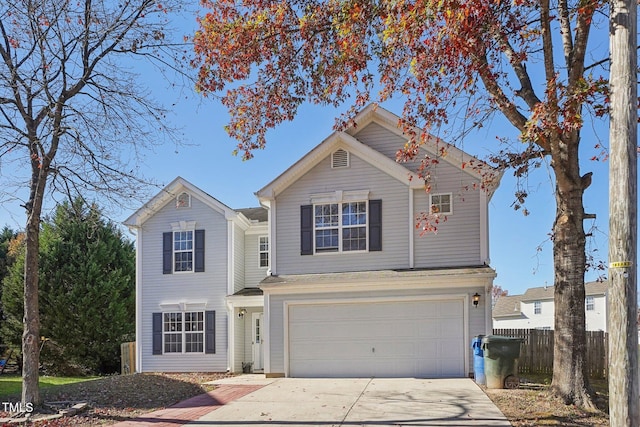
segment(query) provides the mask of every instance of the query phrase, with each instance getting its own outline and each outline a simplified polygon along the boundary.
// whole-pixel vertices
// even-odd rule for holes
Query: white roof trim
[[[185,191],[189,192],[191,196],[196,198],[215,211],[225,216],[225,218],[235,221],[244,229],[249,228],[250,222],[243,214],[237,212],[216,199],[181,177],[177,177],[150,200],[124,221],[124,224],[131,228],[139,228],[150,218],[170,202],[174,201],[177,196]]]
[[[345,132],[335,132],[318,145],[284,172],[256,193],[261,201],[273,199],[287,188],[303,175],[327,157],[334,151],[341,148],[357,156],[373,166],[413,188],[422,188],[424,185],[413,172],[379,152],[367,146]]]

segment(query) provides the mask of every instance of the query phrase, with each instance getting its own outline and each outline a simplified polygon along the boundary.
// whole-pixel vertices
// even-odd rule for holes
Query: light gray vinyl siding
[[[268,235],[267,234],[266,230],[264,234],[247,234],[245,237],[245,287],[258,287],[259,282],[267,276],[268,267],[259,267],[259,237]]]
[[[376,123],[370,123],[365,127],[358,131],[355,136],[358,140],[395,161],[396,159],[396,153],[403,147],[407,140],[389,131],[382,126]]]
[[[328,293],[277,295],[270,295],[270,322],[269,326],[270,346],[264,351],[270,351],[270,373],[285,373],[285,341],[284,334],[286,329],[285,320],[285,302],[320,300],[324,303],[334,298],[338,302],[346,300],[356,303],[358,298],[373,298],[420,297],[469,294],[469,304],[471,304],[471,295],[477,292],[485,296],[484,286],[473,286],[457,288],[440,287],[443,284],[433,284],[438,287],[428,289],[415,289],[391,290],[375,292],[354,292]],[[480,334],[485,335],[489,333],[485,329],[485,302],[486,298],[481,298],[479,307],[468,307],[468,317],[466,325],[469,332],[469,338]],[[469,367],[473,371],[473,355],[470,350]]]
[[[232,372],[238,373],[242,373],[242,363],[245,361],[243,352],[244,350],[245,326],[246,321],[239,320],[237,317],[238,309],[231,315],[236,316],[236,319],[233,323],[234,351],[234,359],[231,364],[230,368]]]
[[[468,175],[448,163],[442,162],[434,170],[434,174],[431,194],[452,193],[453,214],[441,216],[439,224],[435,224],[438,233],[426,233],[420,236],[421,230],[415,230],[414,243],[415,253],[414,257],[416,268],[426,267],[475,266],[482,264],[480,250],[481,246],[480,237],[480,189],[474,188],[475,181],[471,180]],[[414,190],[414,213],[416,217],[425,212],[429,212],[429,195],[423,190]]]
[[[227,312],[225,302],[227,290],[227,222],[222,214],[212,209],[192,196],[192,207],[176,209],[172,200],[144,223],[138,233],[141,245],[138,249],[142,255],[141,294],[137,296],[141,299],[141,340],[138,344],[142,353],[142,369],[147,372],[152,371],[177,372],[182,371],[226,371],[228,366],[227,357]],[[171,309],[163,309],[161,304],[180,304],[195,304],[216,312],[216,354],[174,354],[152,355],[152,313],[166,311],[178,311]],[[162,233],[172,231],[171,223],[179,221],[196,221],[195,229],[205,229],[205,273],[162,274]]]
[[[398,151],[403,147],[407,140],[399,135],[393,133],[376,123],[371,123],[355,134],[355,137],[364,144],[380,152],[394,161],[396,161]],[[398,162],[412,172],[416,173],[426,152],[422,152],[421,155],[412,160],[405,162]]]
[[[276,198],[276,238],[277,274],[290,274],[374,270],[386,268],[408,268],[409,247],[408,212],[409,189],[407,184],[399,181],[351,153],[349,168],[331,169],[330,154],[302,177],[290,186]],[[382,251],[363,253],[328,253],[300,256],[300,206],[311,204],[310,195],[318,193],[332,192],[337,190],[348,191],[369,190],[369,200],[382,199]]]
[[[245,282],[245,264],[244,260],[245,242],[245,237],[244,230],[239,226],[234,224],[234,258],[233,262],[234,266],[234,293],[244,288]]]

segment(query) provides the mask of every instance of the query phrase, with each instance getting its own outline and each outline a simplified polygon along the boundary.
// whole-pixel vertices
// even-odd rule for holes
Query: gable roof
[[[181,193],[186,191],[215,211],[224,215],[226,219],[232,219],[238,222],[242,227],[247,228],[249,225],[249,221],[245,216],[224,204],[215,198],[189,182],[183,178],[178,176],[151,199],[124,221],[124,224],[131,228],[140,228],[144,222],[177,197]]]
[[[425,184],[417,178],[417,174],[406,167],[358,140],[357,135],[358,131],[369,123],[375,122],[394,133],[408,140],[399,127],[400,117],[374,104],[370,104],[357,115],[354,120],[354,125],[344,131],[335,131],[328,137],[285,171],[261,189],[255,193],[261,201],[274,198],[337,149],[341,148],[352,153],[396,179],[404,183],[411,188],[422,188]],[[434,137],[430,137],[423,148],[427,151],[439,152],[440,147],[446,146],[447,156],[441,157],[483,182],[487,182],[487,174],[491,175],[490,184],[491,188],[487,189],[490,197],[497,186],[501,175],[485,163]],[[473,162],[476,166],[466,169],[464,167],[465,158],[467,163]]]

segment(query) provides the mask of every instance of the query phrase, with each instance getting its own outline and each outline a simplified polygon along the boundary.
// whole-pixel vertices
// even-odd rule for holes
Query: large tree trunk
[[[586,261],[586,237],[583,226],[584,213],[583,200],[583,193],[590,183],[590,174],[580,177],[578,162],[578,148],[577,139],[568,144],[562,142],[558,144],[561,155],[555,156],[554,167],[556,178],[556,217],[553,228],[553,237],[555,281],[554,303],[555,307],[555,328],[552,390],[567,403],[571,403],[588,408],[593,408],[592,393],[588,380],[585,323],[585,292],[584,281]]]
[[[23,362],[22,379],[22,402],[25,404],[30,403],[37,407],[42,404],[39,389],[39,364],[40,342],[39,303],[38,297],[39,287],[39,237],[42,207],[47,176],[45,167],[38,163],[32,162],[32,176],[30,198],[26,206],[27,212],[25,265],[24,284],[24,316],[23,323],[24,327],[22,341]]]

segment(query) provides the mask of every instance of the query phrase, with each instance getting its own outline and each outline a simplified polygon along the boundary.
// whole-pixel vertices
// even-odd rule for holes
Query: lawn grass
[[[2,374],[4,375],[0,375],[0,398],[11,396],[19,395],[21,394],[22,380],[21,376],[13,374],[9,375]],[[63,377],[41,376],[39,382],[41,388],[45,388],[58,386],[91,380],[97,377]]]

